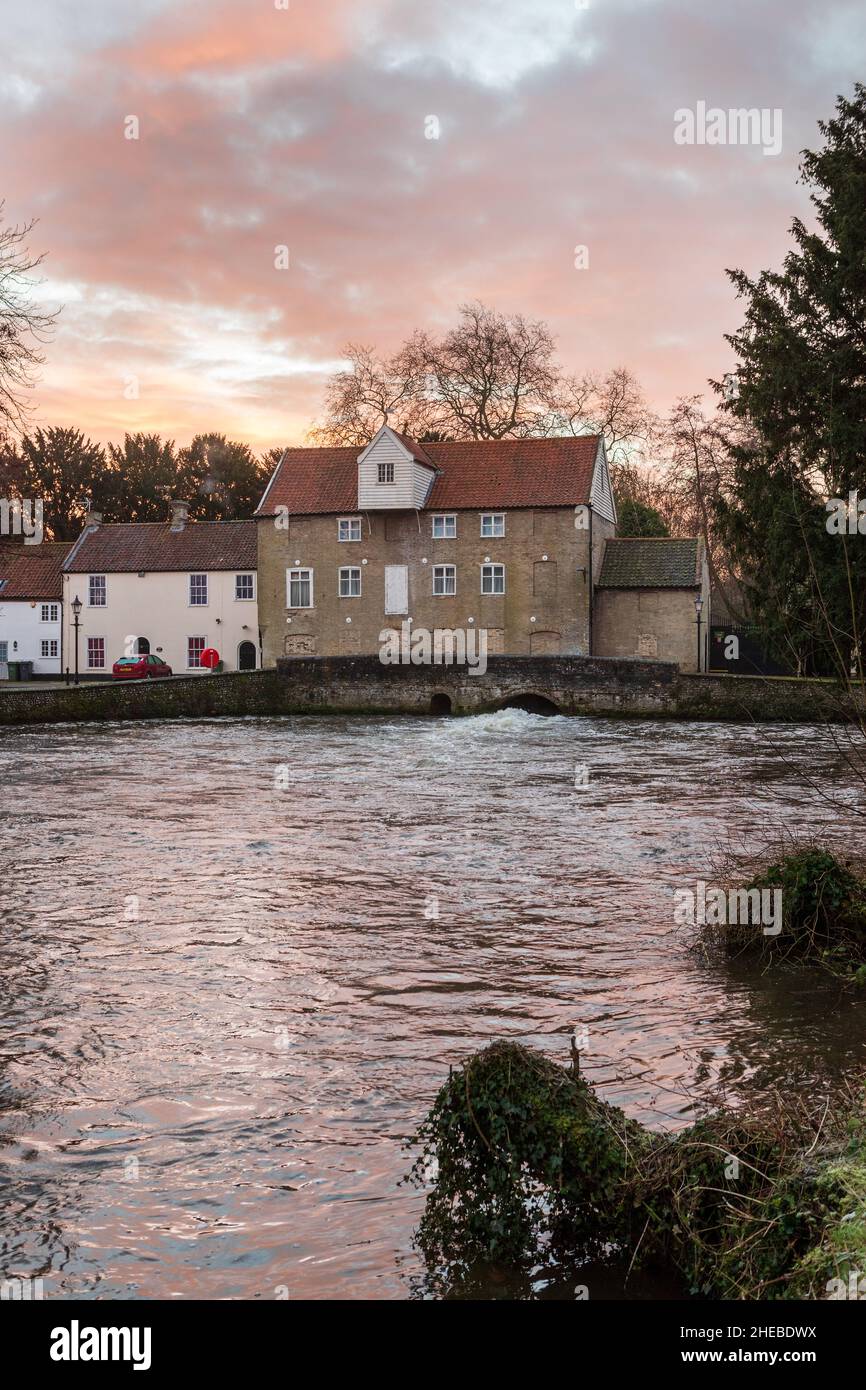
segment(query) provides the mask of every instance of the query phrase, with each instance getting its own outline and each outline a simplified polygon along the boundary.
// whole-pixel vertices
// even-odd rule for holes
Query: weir
[[[462,665],[386,665],[375,656],[282,658],[275,669],[128,683],[83,683],[78,687],[34,686],[0,689],[0,724],[311,714],[470,714],[510,707],[561,714],[754,722],[836,723],[865,715],[861,694],[858,716],[855,697],[832,682],[773,677],[683,674],[675,664],[648,660],[490,655],[485,673]]]

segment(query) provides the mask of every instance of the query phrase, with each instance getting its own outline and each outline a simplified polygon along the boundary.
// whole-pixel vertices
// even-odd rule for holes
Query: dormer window
[[[357,459],[358,475],[357,508],[358,513],[371,511],[394,512],[424,508],[436,474],[435,466],[420,444],[383,425]]]

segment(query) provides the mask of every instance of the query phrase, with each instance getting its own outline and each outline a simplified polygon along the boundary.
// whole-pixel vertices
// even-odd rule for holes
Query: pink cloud
[[[485,0],[420,9],[402,0],[293,2],[286,13],[265,0],[236,0],[220,5],[171,4],[126,32],[77,51],[25,109],[5,109],[7,211],[13,218],[40,217],[37,239],[66,306],[38,396],[38,418],[77,424],[98,438],[145,426],[184,439],[196,429],[217,427],[262,445],[299,438],[320,409],[323,378],[350,337],[391,348],[415,328],[450,323],[460,301],[474,297],[551,321],[565,365],[576,371],[628,364],[661,408],[728,366],[723,334],[740,320],[723,268],[740,264],[753,271],[782,259],[790,217],[806,207],[796,182],[797,150],[816,139],[815,122],[853,82],[853,58],[812,60],[815,17],[802,0],[754,7],[739,0],[718,13],[674,0],[640,5],[606,0],[564,27],[560,4],[539,9]],[[701,99],[722,106],[770,106],[784,110],[786,146],[777,160],[748,148],[682,148],[673,142],[674,111]],[[859,32],[855,9],[832,0],[837,33]],[[130,372],[141,380],[138,399],[125,399],[121,383]],[[290,246],[291,270],[274,269],[274,247]],[[425,139],[425,119],[434,113],[442,124],[439,140]],[[577,244],[589,246],[590,270],[573,268]],[[140,140],[123,138],[128,115],[140,121]],[[457,42],[464,31],[474,34],[474,50]]]

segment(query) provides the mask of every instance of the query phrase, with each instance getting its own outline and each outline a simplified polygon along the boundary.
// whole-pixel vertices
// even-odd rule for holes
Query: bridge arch
[[[452,712],[452,700],[450,696],[443,692],[438,692],[433,694],[430,701],[430,714],[439,716],[450,715]]]
[[[510,695],[493,705],[495,710],[510,709],[517,709],[536,714],[549,715],[557,715],[562,713],[560,706],[547,695],[537,691],[525,691]]]

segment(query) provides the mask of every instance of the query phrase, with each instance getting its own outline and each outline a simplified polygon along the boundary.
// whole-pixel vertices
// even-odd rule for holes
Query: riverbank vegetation
[[[416,1238],[433,1291],[448,1296],[468,1287],[479,1264],[528,1267],[539,1260],[616,1260],[632,1271],[676,1271],[694,1296],[731,1299],[836,1298],[866,1266],[866,1117],[862,1096],[846,1092],[835,1104],[769,1100],[758,1114],[719,1109],[674,1134],[651,1132],[599,1097],[580,1073],[576,1052],[569,1068],[517,1043],[498,1042],[471,1057],[447,1079],[414,1139],[420,1150],[409,1179],[421,1187],[433,1182]]]
[[[752,895],[778,893],[782,913],[778,930],[768,932],[747,917],[720,923],[707,922],[702,928],[702,939],[734,955],[756,955],[775,963],[785,960],[815,963],[846,983],[866,987],[866,866],[816,841],[790,841],[760,850],[745,860],[728,858],[721,863],[720,875],[729,890]]]

